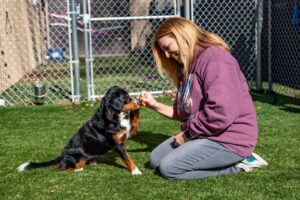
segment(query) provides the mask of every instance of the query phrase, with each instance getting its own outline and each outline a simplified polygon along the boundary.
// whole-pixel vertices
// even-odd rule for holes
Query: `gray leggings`
[[[217,142],[212,141],[207,139],[197,139],[189,141],[178,147],[175,146],[173,136],[162,143],[153,150],[150,157],[150,166],[155,169],[159,169],[160,174],[164,177],[168,179],[199,179],[212,176],[225,175],[240,172],[240,168],[234,166],[237,162],[241,161],[243,158],[235,153],[232,152]]]

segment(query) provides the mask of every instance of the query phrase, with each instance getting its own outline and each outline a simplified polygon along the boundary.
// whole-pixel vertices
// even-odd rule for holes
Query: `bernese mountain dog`
[[[81,171],[88,164],[95,161],[95,159],[98,155],[102,155],[111,150],[116,150],[132,175],[140,175],[142,174],[126,151],[126,140],[137,133],[139,122],[139,110],[140,106],[138,102],[129,96],[128,92],[118,86],[114,86],[107,91],[105,95],[101,100],[100,105],[91,120],[87,121],[71,139],[62,151],[61,155],[54,159],[49,161],[39,163],[35,162],[24,163],[18,167],[18,171],[22,171],[37,168],[51,166],[55,166],[62,170],[75,171]]]

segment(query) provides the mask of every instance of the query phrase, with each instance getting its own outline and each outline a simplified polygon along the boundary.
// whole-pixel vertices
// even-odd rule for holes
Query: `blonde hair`
[[[172,81],[175,86],[177,86],[181,73],[186,80],[187,78],[192,64],[196,56],[195,53],[195,48],[198,46],[204,48],[212,46],[217,46],[226,50],[230,52],[230,49],[228,45],[222,38],[215,34],[204,30],[192,22],[184,18],[180,17],[172,17],[163,22],[158,28],[154,37],[152,44],[152,49],[153,55],[155,59],[158,72],[161,76],[167,75]],[[159,46],[157,41],[164,36],[169,36],[175,38],[177,42],[181,58],[182,64],[178,63],[174,59],[170,59],[166,58],[165,54]]]

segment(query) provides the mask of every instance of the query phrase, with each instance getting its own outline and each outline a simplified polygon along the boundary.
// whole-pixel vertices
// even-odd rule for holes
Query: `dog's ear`
[[[110,99],[106,96],[103,96],[101,100],[98,109],[97,109],[93,118],[94,119],[98,121],[102,119],[106,119],[110,121],[113,121],[113,113],[112,109],[109,105],[108,99]]]
[[[108,96],[110,97],[107,97],[106,101],[105,102],[105,107],[106,117],[109,121],[113,121],[114,120],[114,116],[116,113],[116,112],[121,110],[122,108],[122,103],[115,98],[113,97]]]
[[[106,116],[107,120],[112,121],[113,121],[113,111],[111,109],[107,109],[106,112]]]
[[[103,97],[100,102],[99,107],[97,109],[95,113],[94,118],[96,117],[96,120],[103,119],[104,115],[103,117],[105,110],[105,97]]]
[[[113,117],[115,112],[111,107],[112,106],[106,105],[105,107],[105,111],[106,119],[110,121],[113,121]]]

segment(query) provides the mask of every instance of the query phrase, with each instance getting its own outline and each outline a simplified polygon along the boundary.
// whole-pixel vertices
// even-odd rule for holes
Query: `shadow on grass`
[[[141,131],[142,132],[138,132],[138,133],[132,140],[141,144],[145,144],[147,147],[140,149],[136,149],[128,150],[128,152],[149,152],[151,151],[157,146],[165,140],[169,138],[170,136],[157,133]]]
[[[141,149],[137,149],[127,151],[129,152],[150,152],[157,146],[164,141],[170,137],[171,136],[161,134],[159,133],[148,132],[140,131],[133,139],[133,140],[141,144],[144,144],[148,147]],[[144,164],[144,166],[145,168],[152,169],[151,165],[150,167],[150,163],[149,161]],[[154,170],[154,174],[159,175],[158,171],[156,170]]]
[[[158,145],[168,138],[169,138],[169,136],[157,133],[148,132],[140,131],[132,140],[141,144],[146,144],[147,147],[138,149],[133,149],[126,151],[129,152],[150,152]],[[97,157],[96,160],[96,164],[105,164],[114,166],[120,168],[125,168],[124,166],[117,163],[118,158],[119,160],[119,156],[114,150],[110,150],[110,151],[103,155]],[[145,166],[149,168],[149,163],[146,163]]]
[[[110,151],[106,153],[103,155],[97,157],[96,160],[96,164],[103,164],[110,165],[120,168],[124,168],[126,167],[122,165],[117,163],[117,158],[118,160],[120,156],[115,152],[115,151],[111,150]]]
[[[281,108],[279,109],[289,112],[296,113],[300,113],[300,100],[298,99],[286,96],[271,92],[260,92],[252,91],[251,94],[254,101],[257,101],[270,104],[273,105],[281,106]]]

